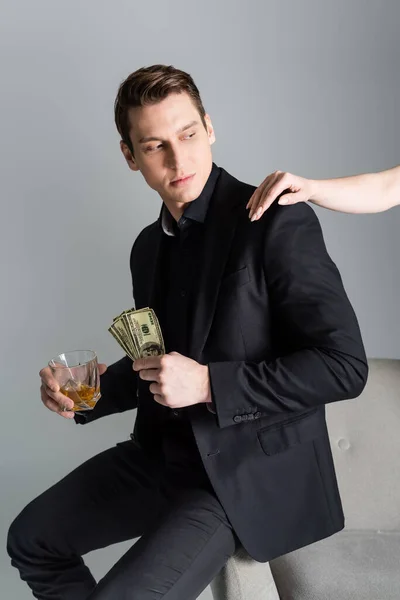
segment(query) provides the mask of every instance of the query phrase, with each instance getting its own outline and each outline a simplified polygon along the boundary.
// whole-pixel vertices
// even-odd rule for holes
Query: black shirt
[[[204,237],[207,213],[220,172],[220,168],[213,164],[210,175],[200,196],[187,207],[177,223],[164,204],[159,225],[163,228],[162,255],[159,275],[161,279],[162,300],[158,304],[158,315],[167,353],[174,351],[188,357],[193,310],[196,300],[202,264]],[[179,475],[180,469],[185,469],[185,478],[188,471],[202,466],[188,416],[193,406],[174,410],[168,409],[166,416],[163,446],[168,469]]]
[[[165,295],[162,304],[162,329],[167,352],[175,351],[188,356],[193,307],[196,300],[199,277],[203,252],[205,222],[208,208],[221,170],[213,163],[212,171],[200,196],[187,207],[177,223],[164,204],[160,226],[164,229],[161,266],[162,290]]]

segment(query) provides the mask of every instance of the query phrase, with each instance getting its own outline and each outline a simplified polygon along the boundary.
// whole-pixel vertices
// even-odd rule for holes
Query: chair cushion
[[[398,531],[400,527],[400,477],[394,475],[400,472],[400,438],[398,434],[400,426],[400,360],[369,359],[369,375],[368,382],[362,394],[355,399],[331,403],[326,406],[327,421],[330,440],[347,527],[353,530],[391,530]]]
[[[343,530],[333,536],[271,561],[270,565],[281,600],[400,600],[400,531],[381,532],[371,531]]]
[[[269,563],[260,563],[252,560],[243,548],[239,548],[233,556],[229,558],[226,564],[211,584],[211,588],[214,600],[279,600],[278,594],[276,588],[270,569]]]

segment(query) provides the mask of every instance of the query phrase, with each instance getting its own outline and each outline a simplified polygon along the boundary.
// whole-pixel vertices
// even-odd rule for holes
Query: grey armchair
[[[230,559],[211,585],[214,600],[400,600],[400,360],[373,359],[369,361],[370,371],[368,383],[361,396],[354,400],[327,405],[327,420],[330,439],[346,520],[346,529],[331,537],[266,563],[256,563],[242,549]]]

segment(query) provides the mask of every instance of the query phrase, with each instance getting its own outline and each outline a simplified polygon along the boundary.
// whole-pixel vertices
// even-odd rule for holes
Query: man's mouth
[[[183,176],[172,181],[171,180],[171,185],[177,187],[181,185],[184,185],[190,181],[194,176],[194,174],[190,174],[192,175]]]

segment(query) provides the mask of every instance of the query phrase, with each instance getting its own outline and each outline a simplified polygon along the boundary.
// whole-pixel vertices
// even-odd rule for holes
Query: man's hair
[[[122,138],[133,154],[133,149],[129,134],[130,127],[128,114],[130,108],[146,106],[160,102],[172,93],[181,93],[186,92],[191,98],[199,113],[204,126],[206,127],[205,116],[205,110],[197,87],[189,74],[173,67],[160,64],[141,68],[129,75],[120,85],[114,104],[115,124]]]

